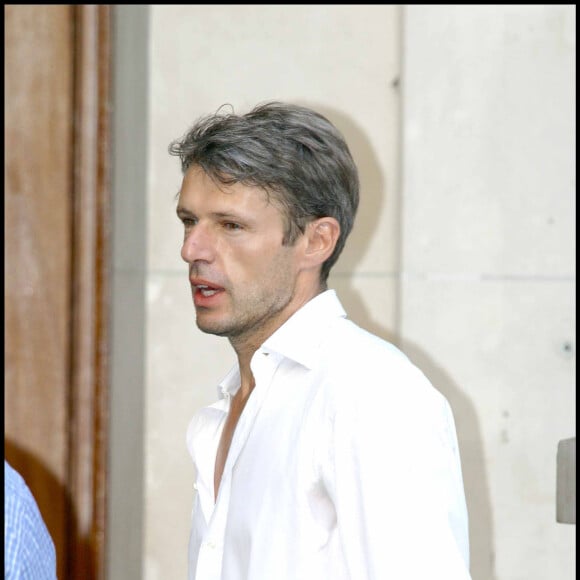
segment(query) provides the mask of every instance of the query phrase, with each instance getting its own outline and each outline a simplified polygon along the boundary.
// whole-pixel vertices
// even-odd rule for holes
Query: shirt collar
[[[346,313],[334,290],[330,289],[323,292],[310,300],[298,310],[263,343],[256,353],[265,354],[276,353],[280,356],[290,359],[309,369],[314,369],[317,359],[317,350],[329,323],[333,320],[340,317],[346,317]],[[223,399],[228,395],[233,396],[239,387],[240,379],[239,368],[237,363],[223,379],[218,386],[218,396]]]
[[[228,395],[232,396],[236,393],[239,388],[240,384],[240,377],[239,366],[237,362],[231,369],[228,373],[220,382],[217,389],[218,391],[218,396],[222,399],[226,398]]]
[[[309,301],[297,311],[265,341],[260,350],[264,352],[273,352],[290,359],[310,369],[315,368],[317,357],[317,350],[328,325],[333,320],[340,317],[346,317],[346,313],[339,300],[334,290],[326,290]]]

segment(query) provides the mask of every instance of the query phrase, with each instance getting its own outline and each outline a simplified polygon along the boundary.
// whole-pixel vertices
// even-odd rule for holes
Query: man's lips
[[[191,285],[194,290],[196,294],[200,294],[205,297],[210,297],[224,290],[224,288],[216,284],[204,279],[196,278],[192,278],[190,281]]]

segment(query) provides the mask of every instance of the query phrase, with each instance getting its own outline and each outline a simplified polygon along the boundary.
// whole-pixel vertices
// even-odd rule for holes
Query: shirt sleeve
[[[361,389],[353,385],[337,408],[332,429],[333,471],[327,481],[329,493],[334,501],[340,537],[350,577],[362,580],[414,580],[421,578],[448,580],[466,580],[470,579],[467,514],[455,428],[450,407],[442,395],[434,389],[419,370],[413,368],[389,379],[386,384],[373,387],[368,398],[360,396]]]

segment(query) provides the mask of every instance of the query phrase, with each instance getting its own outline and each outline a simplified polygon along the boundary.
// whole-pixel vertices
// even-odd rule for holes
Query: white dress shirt
[[[349,321],[334,291],[330,289],[308,302],[271,336],[253,356],[251,366],[256,385],[247,402],[234,433],[214,505],[214,473],[216,453],[232,395],[239,389],[240,380],[237,365],[220,384],[218,402],[196,413],[188,427],[187,444],[196,468],[195,494],[189,552],[189,580],[469,580],[468,523],[455,426],[448,402],[395,346],[363,330]]]

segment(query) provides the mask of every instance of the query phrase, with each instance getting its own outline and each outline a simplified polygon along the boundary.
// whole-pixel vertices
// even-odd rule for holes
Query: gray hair
[[[217,113],[200,118],[184,136],[169,145],[169,154],[180,157],[183,174],[193,165],[199,166],[212,178],[223,184],[241,183],[262,188],[281,205],[286,225],[283,244],[292,245],[309,222],[320,217],[334,217],[340,225],[340,234],[333,253],[321,267],[321,281],[326,282],[330,270],[338,258],[352,229],[359,201],[359,186],[358,171],[344,138],[334,125],[322,115],[305,107],[276,102],[257,105],[253,110],[242,116],[219,109]]]

